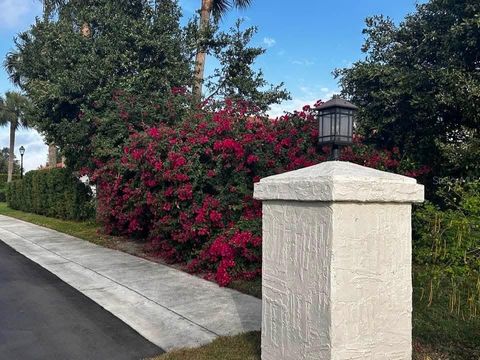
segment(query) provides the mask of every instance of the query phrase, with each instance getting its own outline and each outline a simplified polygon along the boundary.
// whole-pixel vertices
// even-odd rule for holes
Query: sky
[[[380,14],[391,17],[398,23],[409,13],[414,11],[417,0],[298,0],[294,2],[285,0],[252,0],[252,6],[245,10],[232,10],[222,20],[221,27],[228,30],[238,18],[243,18],[245,26],[258,26],[258,32],[252,43],[266,48],[267,52],[258,61],[256,66],[263,70],[266,80],[275,84],[282,82],[291,94],[292,100],[273,106],[270,111],[271,116],[278,116],[284,111],[299,109],[306,104],[312,104],[319,99],[327,100],[338,91],[338,85],[331,72],[336,68],[349,67],[356,61],[364,57],[360,50],[364,40],[362,33],[365,17]],[[41,2],[37,0],[0,0],[0,59],[3,63],[6,54],[14,48],[14,36],[20,32],[27,30],[37,16],[41,15]],[[31,170],[45,164],[47,157],[47,147],[43,142],[43,138],[34,130],[19,130],[16,137],[16,153],[19,158],[18,149],[22,144],[26,149],[24,158],[26,171]],[[199,6],[201,0],[180,0],[185,20],[191,17]],[[9,90],[15,90],[3,68],[0,68],[0,95]],[[3,126],[0,130],[0,147],[7,147],[9,142],[9,129]]]

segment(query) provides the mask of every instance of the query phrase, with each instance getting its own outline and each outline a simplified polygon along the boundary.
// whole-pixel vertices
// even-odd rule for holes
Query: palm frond
[[[233,7],[239,8],[240,9],[244,9],[250,6],[252,2],[252,0],[214,0],[212,4],[212,14],[215,20],[217,21],[227,12]]]
[[[242,9],[248,8],[252,4],[252,0],[234,0],[234,3],[235,7]]]
[[[18,71],[17,71],[20,60],[20,54],[16,52],[9,52],[6,57],[3,64],[4,68],[8,75],[11,82],[16,85],[20,85],[21,80],[21,76],[20,76]]]
[[[212,4],[212,14],[215,20],[218,20],[230,9],[232,5],[230,0],[214,0]]]
[[[9,123],[14,126],[15,130],[19,127],[25,128],[29,127],[29,123],[26,115],[29,110],[31,106],[30,100],[25,96],[17,92],[9,92],[11,91],[5,93],[5,97],[0,101],[0,124],[3,125]]]

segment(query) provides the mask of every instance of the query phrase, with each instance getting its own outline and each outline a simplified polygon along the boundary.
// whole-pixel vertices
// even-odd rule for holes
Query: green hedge
[[[6,194],[8,206],[14,209],[63,219],[76,220],[82,220],[92,218],[95,212],[90,188],[81,182],[70,173],[67,169],[61,168],[43,170],[31,171],[26,174],[22,180],[17,180],[7,184],[7,190]]]
[[[5,187],[7,183],[8,175],[6,174],[0,173],[0,188],[4,188]],[[13,174],[13,180],[21,179],[19,174]]]
[[[6,188],[8,175],[6,174],[0,174],[0,202],[5,202],[6,200]],[[14,174],[13,177],[14,180],[19,179],[20,175],[16,174]]]

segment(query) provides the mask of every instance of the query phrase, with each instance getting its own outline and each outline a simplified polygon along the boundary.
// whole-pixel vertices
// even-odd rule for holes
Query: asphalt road
[[[11,360],[19,359],[26,360],[34,359],[39,360],[92,360],[97,359],[105,360],[142,359],[154,356],[163,352],[160,348],[149,342],[128,326],[85,296],[55,276],[15,251],[0,241],[0,359]]]

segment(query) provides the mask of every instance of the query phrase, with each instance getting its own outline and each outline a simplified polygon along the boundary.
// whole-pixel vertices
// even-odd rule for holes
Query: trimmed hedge
[[[7,174],[0,174],[0,202],[5,202],[6,200],[6,188],[8,176]],[[14,174],[13,177],[14,180],[18,179],[20,176],[16,174]]]
[[[22,180],[13,181],[7,185],[7,200],[8,206],[14,209],[62,219],[75,220],[82,220],[93,218],[95,213],[91,191],[89,187],[84,184],[71,174],[67,169],[61,168],[31,171],[26,174]]]

